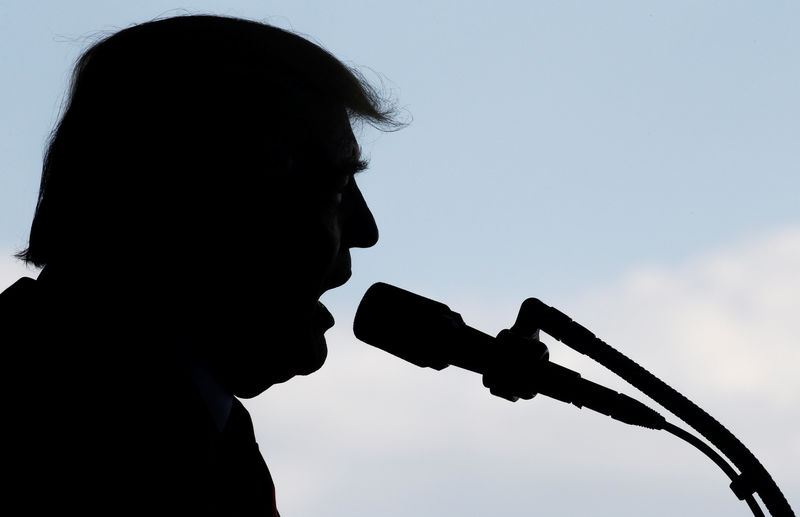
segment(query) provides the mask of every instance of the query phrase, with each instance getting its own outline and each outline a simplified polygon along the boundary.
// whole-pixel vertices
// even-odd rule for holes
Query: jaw
[[[308,326],[303,326],[304,332],[291,331],[282,335],[274,333],[259,340],[258,347],[250,340],[248,345],[240,340],[236,346],[228,346],[212,355],[211,366],[223,386],[234,395],[243,398],[255,397],[273,385],[285,382],[298,375],[308,375],[320,369],[326,360],[328,350],[323,331],[314,331]]]

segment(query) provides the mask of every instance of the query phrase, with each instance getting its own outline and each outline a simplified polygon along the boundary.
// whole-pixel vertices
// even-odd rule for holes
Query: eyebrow
[[[295,163],[297,170],[315,170],[320,172],[327,171],[336,176],[350,176],[362,173],[369,168],[369,160],[362,156],[361,146],[357,145],[353,152],[347,156],[329,161],[318,155],[301,155]]]
[[[367,170],[369,166],[369,160],[362,157],[362,149],[360,145],[356,144],[355,152],[345,160],[342,163],[340,169],[344,172],[354,175],[363,172]]]
[[[350,164],[353,174],[364,173],[369,167],[369,160],[360,158],[354,163]]]

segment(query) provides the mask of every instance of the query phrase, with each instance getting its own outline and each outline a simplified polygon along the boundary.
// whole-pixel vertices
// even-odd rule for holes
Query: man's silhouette
[[[276,515],[272,481],[254,439],[251,419],[236,397],[253,397],[276,383],[318,370],[327,354],[324,332],[334,324],[331,315],[318,301],[321,294],[346,282],[350,275],[350,248],[374,246],[379,234],[353,176],[365,167],[350,125],[352,119],[392,128],[391,112],[364,79],[321,48],[296,35],[260,23],[221,17],[187,16],[151,22],[120,31],[94,45],[79,59],[65,110],[45,156],[40,193],[27,248],[19,257],[44,269],[37,280],[21,279],[0,296],[4,360],[6,500],[24,504],[27,513],[75,510],[81,513]]]

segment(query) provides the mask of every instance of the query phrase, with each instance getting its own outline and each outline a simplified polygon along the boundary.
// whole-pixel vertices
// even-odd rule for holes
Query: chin
[[[304,347],[303,353],[298,353],[294,354],[291,360],[284,363],[286,366],[278,375],[283,378],[274,382],[274,384],[286,381],[297,375],[305,376],[313,373],[320,369],[324,364],[327,358],[328,351],[326,341],[322,335],[310,346]]]
[[[326,342],[322,337],[322,343],[315,348],[312,354],[310,354],[307,358],[299,367],[296,375],[308,375],[317,371],[323,366],[327,358],[328,351]]]
[[[265,359],[265,363],[271,363],[270,367],[253,371],[250,364],[264,364],[264,362],[253,362],[243,366],[239,371],[231,375],[231,381],[227,383],[230,387],[231,393],[240,398],[248,399],[257,396],[273,385],[285,382],[296,376],[305,376],[315,372],[323,366],[326,360],[328,351],[324,335],[303,347],[299,343],[295,343],[291,354]]]

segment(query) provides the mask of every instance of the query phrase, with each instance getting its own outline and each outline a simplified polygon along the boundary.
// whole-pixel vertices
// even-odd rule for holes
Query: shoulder
[[[23,304],[30,303],[33,298],[36,282],[33,278],[26,277],[22,277],[6,289],[0,293],[0,308],[5,309]]]
[[[36,302],[37,290],[36,280],[28,277],[22,277],[6,289],[0,292],[0,327],[6,337],[12,336],[16,336],[25,332],[32,314],[36,309]]]

